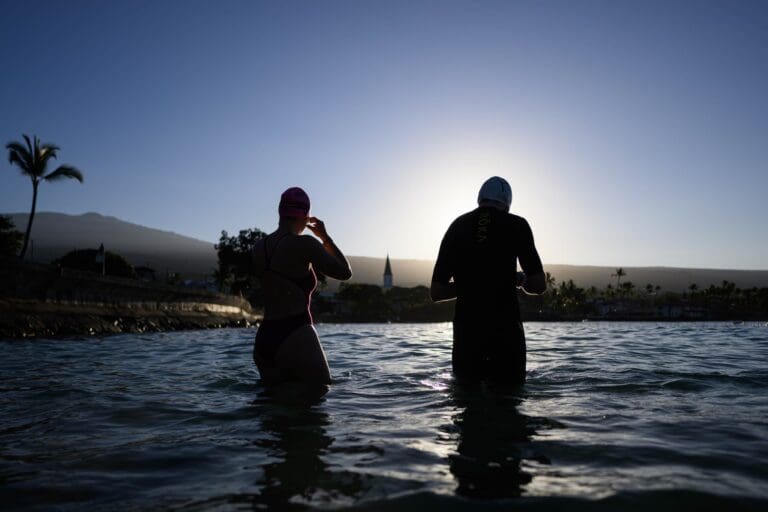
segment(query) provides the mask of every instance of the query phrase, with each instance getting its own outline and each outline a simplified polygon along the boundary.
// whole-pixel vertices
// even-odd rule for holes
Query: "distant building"
[[[384,273],[383,276],[383,284],[382,286],[384,290],[390,290],[393,286],[393,278],[390,261],[389,255],[387,254]]]

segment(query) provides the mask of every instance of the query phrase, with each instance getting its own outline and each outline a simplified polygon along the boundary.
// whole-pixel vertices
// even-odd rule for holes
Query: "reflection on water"
[[[330,465],[322,459],[335,440],[326,432],[330,422],[321,400],[310,402],[295,400],[288,397],[265,393],[255,405],[260,409],[262,433],[254,443],[259,449],[265,450],[271,461],[263,466],[263,476],[255,485],[262,490],[252,497],[253,509],[286,510],[303,510],[324,503],[335,503],[352,502],[360,493],[363,487],[362,475],[345,471],[332,471]]]
[[[328,465],[322,461],[321,454],[332,444],[333,439],[327,435],[328,415],[320,409],[295,405],[281,405],[276,403],[264,408],[261,424],[264,431],[268,436],[256,441],[256,446],[264,449],[274,461],[263,466],[264,470],[263,479],[255,484],[262,489],[253,499],[254,508],[283,508],[293,500],[296,508],[300,508],[301,502],[310,502],[317,490],[321,488],[320,481],[327,479]]]
[[[467,384],[455,382],[451,388],[451,396],[460,412],[453,418],[458,437],[456,454],[450,456],[449,467],[458,482],[456,493],[471,498],[492,499],[518,497],[524,492],[524,486],[531,481],[533,476],[521,469],[521,462],[526,452],[524,445],[530,442],[530,436],[534,434],[527,417],[519,412],[518,408],[523,399],[523,392],[519,389],[492,388],[483,384]]]

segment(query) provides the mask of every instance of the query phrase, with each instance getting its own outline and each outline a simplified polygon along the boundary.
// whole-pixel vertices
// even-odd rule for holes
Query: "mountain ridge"
[[[34,241],[33,257],[36,261],[49,262],[74,249],[97,248],[102,242],[106,249],[121,254],[134,265],[153,267],[158,273],[173,272],[188,278],[199,279],[211,275],[218,263],[214,243],[193,238],[172,231],[162,230],[122,220],[116,217],[92,212],[76,215],[53,212],[37,212],[31,237]],[[627,275],[623,280],[633,282],[637,288],[644,288],[647,284],[658,285],[665,291],[684,291],[694,282],[700,289],[727,280],[742,288],[768,287],[768,270],[701,269],[663,266],[631,267],[624,266]],[[585,265],[545,264],[545,269],[560,282],[571,279],[581,287],[617,285],[613,277],[616,267]],[[430,280],[434,261],[429,260],[391,258],[395,286],[427,285]],[[385,257],[349,256],[353,271],[352,283],[382,284]],[[18,230],[22,231],[26,225],[28,213],[11,213],[6,215],[11,217]],[[328,288],[334,290],[339,286],[337,281],[329,280]]]

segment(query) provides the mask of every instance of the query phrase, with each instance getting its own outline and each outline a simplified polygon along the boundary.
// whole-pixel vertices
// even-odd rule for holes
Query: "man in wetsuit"
[[[512,198],[511,188],[505,179],[493,176],[483,184],[478,195],[478,208],[459,217],[451,224],[443,238],[433,274],[430,291],[433,302],[457,299],[453,325],[453,344],[452,361],[455,378],[462,380],[488,380],[512,384],[521,384],[525,381],[526,365],[525,338],[518,305],[517,287],[529,294],[541,294],[547,289],[541,261],[535,247],[531,230],[525,218],[508,213]],[[518,260],[523,272],[516,271]]]

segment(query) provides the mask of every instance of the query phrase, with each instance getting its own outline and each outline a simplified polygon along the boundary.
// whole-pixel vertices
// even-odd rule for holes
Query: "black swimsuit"
[[[311,296],[317,282],[315,274],[312,269],[303,277],[298,279],[287,275],[270,268],[271,258],[267,251],[267,237],[264,241],[264,252],[266,264],[265,272],[270,272],[294,284],[304,292],[306,306],[304,311],[297,315],[276,319],[264,319],[257,331],[254,346],[254,355],[259,354],[264,360],[272,362],[279,348],[288,336],[298,328],[307,325],[312,325],[313,321],[310,311]],[[284,234],[276,243],[273,250],[273,256],[280,242],[290,234]]]

